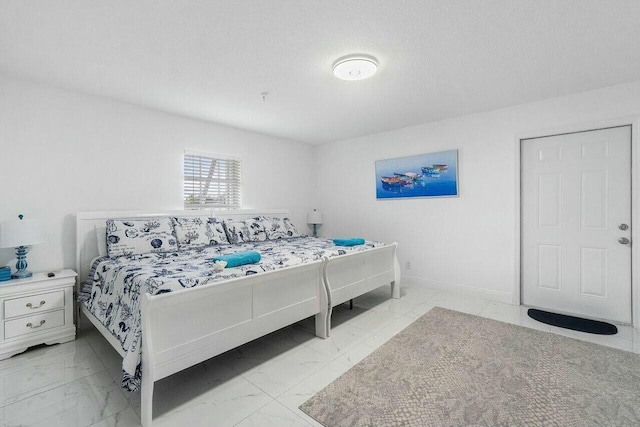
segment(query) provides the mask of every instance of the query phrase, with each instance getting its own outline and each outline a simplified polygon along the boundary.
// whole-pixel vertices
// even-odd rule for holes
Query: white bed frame
[[[391,284],[393,297],[399,299],[399,267],[396,257],[396,244],[371,250],[286,268],[264,273],[196,287],[177,292],[152,296],[145,294],[141,301],[142,332],[142,386],[141,419],[143,427],[151,427],[154,382],[255,339],[311,316],[315,316],[316,335],[322,338],[329,337],[331,307],[386,284]],[[163,216],[210,216],[244,219],[260,215],[288,217],[290,211],[283,209],[255,210],[214,210],[136,212],[78,212],[76,216],[77,246],[77,267],[81,284],[86,278],[93,260],[98,256],[96,229],[101,230],[108,218],[135,219]],[[118,340],[80,303],[80,310],[123,358],[124,353]]]
[[[397,243],[361,252],[356,252],[349,254],[327,259],[323,266],[323,277],[329,300],[329,309],[326,330],[330,335],[332,308],[345,302],[385,285],[390,284],[392,297],[396,299],[400,299],[400,267],[396,255]]]

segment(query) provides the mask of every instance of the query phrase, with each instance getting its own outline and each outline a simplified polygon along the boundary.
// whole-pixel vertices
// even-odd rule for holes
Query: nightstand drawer
[[[64,307],[64,290],[54,292],[46,293],[24,297],[9,300],[5,300],[4,305],[4,317],[5,319],[47,311]]]
[[[58,310],[58,311],[34,315],[5,322],[5,339],[8,339],[57,327],[64,325],[64,310]]]

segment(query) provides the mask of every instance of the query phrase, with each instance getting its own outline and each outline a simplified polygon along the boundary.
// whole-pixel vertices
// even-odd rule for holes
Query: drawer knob
[[[34,309],[38,309],[42,307],[46,302],[47,301],[42,300],[41,302],[40,300],[40,305],[36,307],[33,306],[32,303],[27,303],[26,306],[28,308]]]
[[[46,320],[41,320],[39,324],[34,326],[31,322],[27,323],[27,325],[26,326],[33,329],[38,328],[45,324]]]

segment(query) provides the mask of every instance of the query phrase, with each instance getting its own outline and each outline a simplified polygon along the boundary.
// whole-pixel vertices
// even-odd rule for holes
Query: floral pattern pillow
[[[263,217],[263,221],[265,224],[266,232],[268,240],[275,240],[283,238],[289,238],[300,237],[299,233],[289,218]]]
[[[177,242],[175,236],[172,222],[169,217],[161,217],[141,220],[125,220],[111,219],[106,221],[107,250],[108,256],[112,258],[121,256],[136,255],[140,255],[150,253],[156,253],[173,252],[177,250]]]
[[[194,248],[211,245],[230,244],[224,229],[222,222],[215,218],[202,216],[200,217],[176,217],[172,218],[179,249],[185,249]]]
[[[266,224],[262,217],[253,217],[255,218],[245,220],[231,219],[224,219],[223,222],[230,243],[236,244],[240,243],[264,241],[267,240],[266,228]]]

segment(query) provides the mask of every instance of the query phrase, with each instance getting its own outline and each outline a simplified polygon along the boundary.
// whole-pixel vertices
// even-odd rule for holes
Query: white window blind
[[[239,208],[241,199],[241,161],[237,159],[226,158],[214,154],[210,155],[190,152],[185,152],[184,159],[184,208],[219,207]]]

